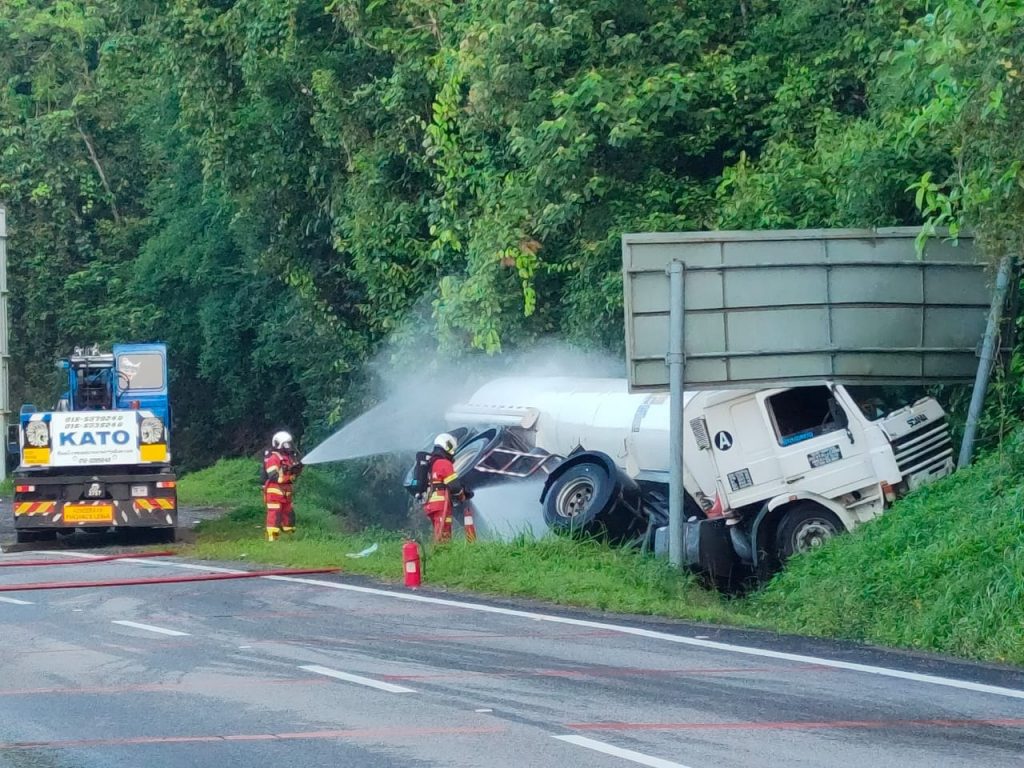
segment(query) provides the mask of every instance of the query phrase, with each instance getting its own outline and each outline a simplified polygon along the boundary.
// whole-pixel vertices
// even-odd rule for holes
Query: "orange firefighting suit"
[[[293,502],[293,482],[301,473],[303,466],[292,453],[280,450],[271,449],[264,456],[264,469],[267,479],[263,487],[264,502],[266,507],[266,532],[268,541],[275,541],[281,532],[292,534],[295,529]]]
[[[427,499],[424,505],[424,512],[431,520],[435,542],[449,541],[451,537],[452,528],[453,500],[463,502],[464,526],[467,540],[471,541],[475,540],[475,530],[470,506],[466,502],[474,495],[460,483],[451,458],[448,454],[438,449],[431,456],[431,461],[428,473],[428,484]]]

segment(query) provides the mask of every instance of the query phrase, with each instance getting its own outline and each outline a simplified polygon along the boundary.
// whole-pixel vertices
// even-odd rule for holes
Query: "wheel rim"
[[[594,495],[594,485],[589,478],[576,478],[565,485],[560,491],[556,499],[555,509],[558,515],[567,519],[573,519],[584,513],[590,505]]]
[[[803,553],[819,548],[836,534],[834,526],[826,520],[820,519],[811,519],[804,522],[794,531],[793,540],[794,553]]]

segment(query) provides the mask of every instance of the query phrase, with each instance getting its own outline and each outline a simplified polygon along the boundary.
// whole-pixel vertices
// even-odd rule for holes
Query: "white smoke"
[[[474,491],[472,503],[475,510],[474,523],[481,538],[487,540],[508,540],[523,536],[539,539],[551,534],[544,520],[542,506],[539,500],[543,485],[543,479],[537,479],[484,487]]]
[[[308,464],[326,463],[378,455],[409,452],[424,449],[435,434],[445,429],[444,414],[455,404],[466,401],[472,393],[488,380],[505,375],[526,376],[621,377],[625,375],[624,362],[605,353],[586,352],[557,341],[539,343],[529,350],[499,356],[467,355],[454,360],[426,357],[420,365],[409,365],[407,356],[382,355],[368,366],[373,378],[378,382],[379,402],[361,415],[347,423],[308,453],[303,460]]]

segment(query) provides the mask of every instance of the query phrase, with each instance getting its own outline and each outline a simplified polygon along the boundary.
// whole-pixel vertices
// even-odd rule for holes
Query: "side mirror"
[[[16,455],[20,452],[20,425],[9,425],[7,428],[7,449],[8,453]]]

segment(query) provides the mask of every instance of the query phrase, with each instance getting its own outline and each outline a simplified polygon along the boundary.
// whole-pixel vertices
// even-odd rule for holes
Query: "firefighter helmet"
[[[273,435],[271,442],[272,448],[276,449],[291,450],[293,447],[293,437],[288,431],[279,431]]]
[[[435,438],[434,445],[440,448],[450,455],[454,454],[457,444],[455,437],[447,433],[441,433]]]

